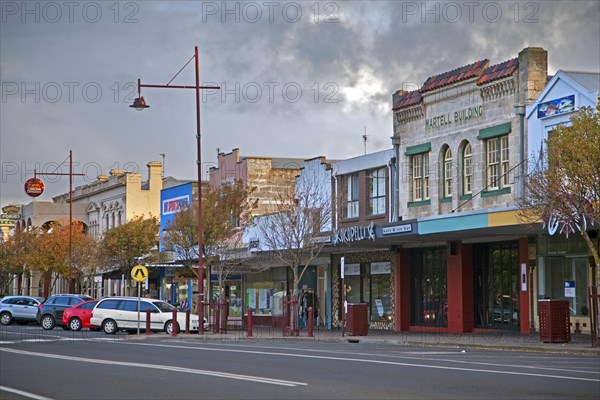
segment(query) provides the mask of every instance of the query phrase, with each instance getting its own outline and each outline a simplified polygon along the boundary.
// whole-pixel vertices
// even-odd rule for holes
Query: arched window
[[[463,195],[470,195],[472,192],[472,181],[473,177],[472,170],[472,150],[471,146],[468,142],[464,147],[463,152],[462,162],[463,164],[462,175],[463,191]]]
[[[444,152],[443,173],[443,198],[450,198],[452,195],[452,154],[451,150],[448,146]]]

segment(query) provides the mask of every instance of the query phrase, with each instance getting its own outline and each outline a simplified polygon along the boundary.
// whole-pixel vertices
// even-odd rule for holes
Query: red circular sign
[[[32,197],[37,197],[41,195],[43,193],[44,189],[44,184],[42,180],[38,178],[29,178],[25,183],[24,187],[26,194],[27,194]]]

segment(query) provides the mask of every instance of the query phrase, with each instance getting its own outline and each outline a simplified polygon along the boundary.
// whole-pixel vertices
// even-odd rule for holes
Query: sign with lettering
[[[367,226],[357,226],[346,228],[335,229],[334,228],[332,238],[334,246],[338,243],[346,243],[368,239],[369,240],[375,240],[375,236],[374,223],[372,222]]]
[[[186,208],[189,204],[189,196],[185,195],[187,196],[182,196],[165,200],[162,203],[162,215],[167,215],[176,213]]]
[[[456,111],[452,113],[451,112],[435,116],[434,117],[425,119],[425,129],[436,128],[440,128],[447,125],[454,123],[456,124],[465,122],[473,118],[481,116],[483,112],[483,105],[477,105],[479,106],[470,107]]]
[[[24,188],[27,195],[31,197],[37,197],[41,195],[44,191],[44,184],[42,180],[38,178],[34,177],[29,179],[25,182]]]
[[[383,235],[387,235],[412,232],[412,224],[403,224],[403,225],[384,227],[382,229],[382,233]]]

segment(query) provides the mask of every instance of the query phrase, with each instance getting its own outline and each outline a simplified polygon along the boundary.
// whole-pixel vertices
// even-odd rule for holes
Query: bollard
[[[147,308],[146,311],[146,333],[145,333],[147,336],[150,335],[151,331],[150,329],[151,325],[150,320],[151,322],[151,312],[150,308]]]
[[[313,337],[313,325],[314,321],[313,320],[313,316],[314,312],[312,307],[309,307],[308,310],[308,337]]]
[[[185,330],[185,334],[190,334],[190,308],[186,309],[186,319]]]
[[[177,336],[177,307],[174,307],[173,311],[172,320],[172,336]]]
[[[220,333],[220,304],[221,303],[217,302],[214,310],[213,327],[213,333],[217,334]]]
[[[204,333],[204,302],[203,297],[204,296],[200,295],[198,304],[199,316],[199,322],[200,326],[198,332],[198,333],[203,335]],[[207,320],[208,322],[208,317]]]
[[[247,327],[247,337],[252,337],[252,309],[250,308],[248,308]]]

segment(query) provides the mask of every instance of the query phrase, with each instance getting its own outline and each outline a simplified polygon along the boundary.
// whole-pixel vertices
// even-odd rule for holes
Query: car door
[[[10,312],[14,320],[15,319],[20,319],[25,318],[25,310],[26,298],[22,297],[16,297],[7,301],[7,308]]]
[[[150,318],[151,324],[150,329],[153,331],[159,331],[163,330],[163,325],[164,325],[162,320],[160,311],[151,303],[147,301],[140,301],[140,311],[141,315],[140,319],[142,324],[141,328],[145,329],[146,317],[146,310],[150,308]]]
[[[24,298],[24,302],[22,310],[23,316],[22,318],[30,320],[35,320],[39,304],[40,304],[38,301],[32,298]]]

